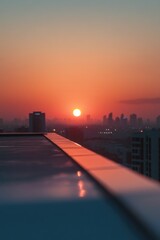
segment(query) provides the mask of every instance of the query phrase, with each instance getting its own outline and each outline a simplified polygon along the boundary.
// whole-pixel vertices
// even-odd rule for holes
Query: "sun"
[[[76,118],[77,117],[81,116],[81,110],[79,109],[75,109],[73,110],[73,114]]]

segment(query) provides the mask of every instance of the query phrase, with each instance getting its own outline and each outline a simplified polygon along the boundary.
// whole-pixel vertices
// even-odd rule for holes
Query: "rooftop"
[[[45,135],[41,134],[0,134],[0,141],[0,233],[1,239],[35,239],[94,239],[159,239],[160,235],[160,205],[159,201],[160,195],[160,189],[157,183],[135,173],[81,146],[80,145],[54,133],[49,133]]]

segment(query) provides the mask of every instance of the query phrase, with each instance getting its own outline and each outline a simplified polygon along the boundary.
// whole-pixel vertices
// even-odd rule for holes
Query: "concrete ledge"
[[[160,239],[160,190],[159,183],[149,179],[134,172],[126,168],[83,147],[78,144],[71,141],[61,136],[54,133],[48,133],[45,137],[55,144],[61,149],[84,169],[89,174],[109,193],[138,221],[150,235],[154,239]]]

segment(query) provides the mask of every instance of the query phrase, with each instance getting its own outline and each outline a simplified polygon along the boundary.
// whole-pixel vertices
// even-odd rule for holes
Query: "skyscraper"
[[[130,120],[129,121],[130,127],[135,128],[137,128],[137,115],[133,113],[133,114],[130,115]]]
[[[32,132],[45,132],[46,130],[45,117],[45,113],[39,112],[32,112],[34,113],[29,113],[29,131]]]

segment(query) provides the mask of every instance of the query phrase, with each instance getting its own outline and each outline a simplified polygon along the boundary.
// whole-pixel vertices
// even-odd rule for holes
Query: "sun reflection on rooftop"
[[[85,186],[84,181],[80,180],[78,181],[79,193],[79,197],[82,198],[86,196],[87,192],[85,188]]]

